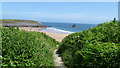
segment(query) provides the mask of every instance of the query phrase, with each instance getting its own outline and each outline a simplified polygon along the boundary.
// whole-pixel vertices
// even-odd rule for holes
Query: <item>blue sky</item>
[[[22,19],[35,20],[43,22],[57,22],[74,23],[86,23],[97,24],[103,22],[109,21],[113,19],[115,16],[117,19],[118,15],[118,3],[116,2],[3,2],[2,5],[2,15],[3,17],[1,18],[8,19]]]

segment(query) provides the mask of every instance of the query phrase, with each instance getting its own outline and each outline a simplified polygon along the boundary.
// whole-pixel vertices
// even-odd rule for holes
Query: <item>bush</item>
[[[60,45],[58,51],[62,56],[63,60],[68,67],[73,68],[75,66],[77,67],[75,68],[80,68],[81,66],[84,67],[103,67],[101,66],[110,67],[116,67],[120,66],[120,53],[118,44],[120,44],[120,35],[119,28],[120,26],[118,22],[116,21],[117,22],[110,21],[112,22],[108,22],[106,23],[100,24],[97,26],[88,30],[82,31],[83,32],[74,33],[70,35],[65,38],[64,39]]]
[[[52,38],[47,36],[46,34],[38,32],[31,32],[23,31],[18,29],[12,28],[6,28],[2,29],[2,66],[54,66],[53,53],[54,48],[55,49],[57,44],[59,43],[57,42],[53,39]]]
[[[111,67],[109,68],[115,67],[113,68],[118,68],[120,64],[119,61],[120,63],[120,53],[119,55],[120,51],[120,45],[118,46],[117,44],[111,43],[97,43],[93,44],[86,44],[82,49],[78,50],[73,54],[69,51],[63,53],[62,55],[63,57],[64,55],[63,60],[65,60],[65,63],[68,67],[69,68],[69,67],[72,68],[76,67],[77,68],[81,67],[84,68],[88,67],[92,68],[91,67],[97,68],[106,67],[104,68]]]

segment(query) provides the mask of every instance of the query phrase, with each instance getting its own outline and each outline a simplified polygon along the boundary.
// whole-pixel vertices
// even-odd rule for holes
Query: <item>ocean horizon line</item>
[[[37,22],[44,23],[61,23],[65,24],[63,23],[75,24],[92,24],[95,25],[93,24],[97,25],[102,23],[83,23],[71,22],[45,22],[39,21]],[[36,19],[36,21],[37,21],[37,20]]]

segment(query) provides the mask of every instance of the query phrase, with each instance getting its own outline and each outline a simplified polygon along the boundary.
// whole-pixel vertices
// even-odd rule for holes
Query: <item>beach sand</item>
[[[43,28],[38,27],[19,27],[21,30],[30,31],[42,32],[55,39],[56,41],[61,42],[65,37],[69,35],[70,34],[58,33],[53,33],[49,31],[43,31],[39,30]]]

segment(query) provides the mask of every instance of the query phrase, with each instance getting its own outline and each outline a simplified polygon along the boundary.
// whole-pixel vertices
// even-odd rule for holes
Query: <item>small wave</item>
[[[62,33],[69,34],[74,33],[74,32],[63,30],[51,27],[44,29],[41,30],[44,31],[49,31],[55,33]]]

